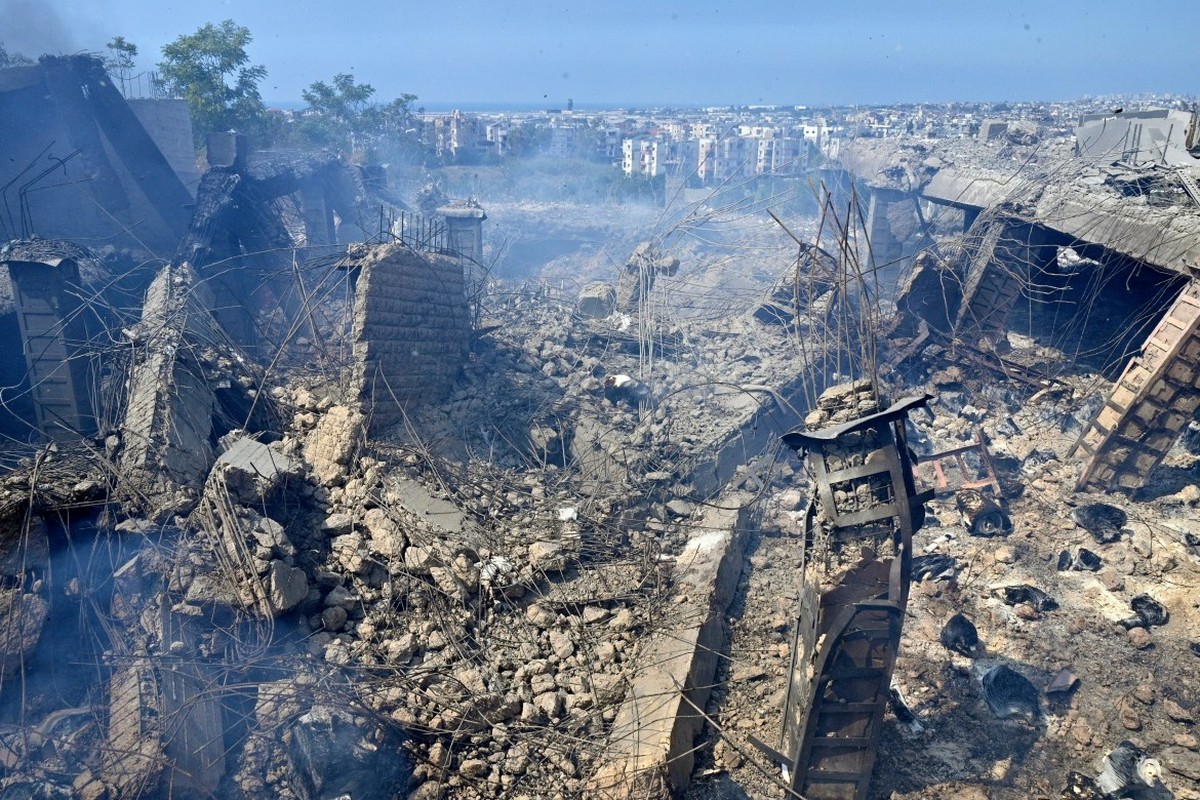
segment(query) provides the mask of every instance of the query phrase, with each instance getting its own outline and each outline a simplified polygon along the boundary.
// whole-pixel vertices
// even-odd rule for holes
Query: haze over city
[[[429,108],[461,104],[535,107],[562,105],[570,98],[580,108],[621,105],[794,104],[929,102],[1018,99],[1066,99],[1095,94],[1190,91],[1197,61],[1188,26],[1173,23],[1190,16],[1191,6],[1180,1],[1155,4],[1152,16],[1129,2],[1012,2],[997,6],[949,2],[802,4],[751,2],[609,2],[602,4],[510,2],[383,3],[332,4],[315,0],[147,3],[143,0],[5,0],[0,3],[1,40],[10,51],[30,55],[99,51],[118,34],[140,47],[139,69],[154,69],[162,46],[206,23],[230,19],[252,30],[251,61],[268,69],[261,93],[271,103],[298,102],[303,87],[343,71],[375,87],[379,100],[413,92]]]

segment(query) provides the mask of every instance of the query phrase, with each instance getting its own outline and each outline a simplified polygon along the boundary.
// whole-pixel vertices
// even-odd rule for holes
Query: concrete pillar
[[[446,249],[453,251],[477,263],[482,263],[483,255],[482,223],[487,217],[481,206],[469,204],[446,206],[437,209],[437,213],[444,218],[446,227]]]
[[[1076,484],[1077,489],[1133,491],[1142,486],[1154,467],[1158,465],[1200,405],[1200,281],[1191,280],[1148,338],[1140,354],[1130,361],[1104,404],[1077,440],[1072,453],[1083,450],[1089,458]]]
[[[327,206],[323,188],[318,180],[310,178],[301,182],[300,187],[301,208],[305,227],[306,244],[309,248],[336,243],[337,239],[334,223],[333,211]]]
[[[872,188],[869,199],[866,224],[873,262],[873,266],[882,266],[896,262],[903,256],[903,243],[897,239],[893,233],[887,212],[890,205],[904,200],[904,193],[888,189]]]
[[[963,232],[966,233],[975,223],[982,209],[975,207],[962,207],[963,217]]]

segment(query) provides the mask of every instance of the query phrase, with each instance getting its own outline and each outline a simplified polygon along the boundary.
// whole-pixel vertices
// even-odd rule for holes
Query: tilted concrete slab
[[[924,198],[952,206],[984,209],[992,207],[1003,201],[1018,186],[1013,175],[1004,175],[988,170],[980,170],[955,168],[939,170],[920,193]]]
[[[134,506],[162,510],[174,509],[179,502],[174,496],[181,491],[196,497],[214,457],[209,441],[216,399],[196,361],[194,344],[219,341],[210,312],[211,295],[187,264],[163,268],[149,287],[141,320],[135,331],[135,356],[129,379],[128,395],[123,426],[124,449],[120,458],[121,489]]]
[[[952,167],[940,170],[922,190],[921,197],[932,201],[963,208],[988,209],[1007,202],[1006,212],[1015,218],[1038,225],[1077,240],[1102,246],[1111,251],[1159,268],[1186,274],[1200,263],[1200,238],[1194,234],[1200,227],[1200,209],[1184,196],[1177,205],[1150,206],[1141,198],[1125,197],[1107,189],[1078,180],[1078,175],[1065,175],[1049,180],[1016,168],[1009,174],[993,169]]]
[[[751,522],[753,495],[743,492],[726,494],[707,510],[675,564],[672,576],[672,596],[667,602],[671,614],[639,648],[630,690],[614,721],[609,738],[609,760],[589,781],[588,795],[609,800],[624,800],[665,797],[687,785],[694,765],[695,740],[706,722],[702,711],[707,702],[724,640],[724,615],[735,594],[742,567],[744,537]]]

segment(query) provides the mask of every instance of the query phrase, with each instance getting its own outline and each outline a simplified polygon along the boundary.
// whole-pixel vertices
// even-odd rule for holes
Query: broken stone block
[[[339,606],[331,606],[323,610],[319,615],[320,627],[327,631],[340,631],[345,624],[348,618],[347,611]]]
[[[616,292],[608,283],[596,282],[585,286],[579,295],[576,311],[579,316],[586,318],[607,318],[615,311],[616,303]]]
[[[558,658],[563,659],[569,658],[575,651],[575,643],[567,632],[558,630],[552,630],[549,634],[549,638],[551,650]]]
[[[468,587],[464,582],[457,577],[452,569],[434,566],[430,568],[429,573],[438,588],[451,597],[456,597],[463,602],[468,602],[472,593],[472,587]]]
[[[348,571],[352,573],[362,573],[368,566],[363,537],[357,533],[351,533],[335,537],[331,543],[332,552],[338,562]]]
[[[561,543],[550,541],[538,541],[529,545],[529,560],[531,568],[544,572],[560,572],[567,568],[568,562],[568,553]]]
[[[552,719],[561,715],[563,704],[563,700],[557,691],[551,691],[536,696],[533,701],[534,708],[547,717]]]
[[[358,446],[364,433],[365,420],[360,411],[338,405],[332,407],[322,416],[306,440],[303,449],[304,457],[311,465],[313,473],[323,485],[332,486],[343,482],[352,457]]]
[[[1173,773],[1193,781],[1200,781],[1200,754],[1185,749],[1179,746],[1168,746],[1161,751],[1160,757],[1164,766]]]
[[[431,567],[440,563],[431,549],[427,547],[414,545],[405,549],[403,558],[405,570],[417,574],[427,574]]]
[[[247,505],[259,504],[277,490],[289,476],[298,479],[294,462],[284,454],[262,443],[249,438],[238,438],[217,459],[214,469],[218,470],[231,497],[240,504]]]
[[[306,598],[308,593],[308,578],[302,569],[290,566],[281,560],[275,560],[271,562],[266,581],[269,600],[272,608],[278,613],[282,613],[293,608]]]
[[[1139,649],[1147,649],[1153,645],[1153,641],[1149,632],[1145,628],[1135,627],[1128,630],[1128,637],[1133,646]]]
[[[0,631],[5,632],[0,642],[0,676],[9,667],[19,664],[31,653],[38,641],[49,609],[45,600],[34,594],[22,593],[18,588],[0,592]]]
[[[350,515],[342,513],[336,513],[328,516],[322,526],[322,530],[327,536],[334,537],[350,533],[353,529],[354,523],[353,519]]]
[[[251,530],[251,535],[256,543],[271,551],[272,556],[285,559],[289,559],[295,555],[295,547],[287,536],[282,525],[270,518],[260,517],[255,522]]]
[[[673,515],[681,517],[688,517],[695,511],[695,505],[688,501],[681,499],[675,499],[667,502],[666,507]]]
[[[372,508],[367,511],[364,518],[364,524],[370,534],[372,547],[386,558],[398,557],[402,554],[407,543],[404,533],[390,516],[382,508]]]
[[[526,619],[535,625],[540,628],[548,628],[556,623],[558,617],[551,611],[542,605],[534,604],[528,607],[526,611]]]
[[[324,604],[328,607],[340,607],[348,612],[353,610],[359,602],[358,598],[343,586],[339,585],[333,587],[328,593],[324,600]]]

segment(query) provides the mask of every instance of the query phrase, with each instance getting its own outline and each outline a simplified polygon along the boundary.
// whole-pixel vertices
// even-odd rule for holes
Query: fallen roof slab
[[[673,610],[657,633],[648,638],[640,649],[628,694],[617,715],[609,737],[611,758],[590,780],[589,795],[610,800],[665,797],[687,785],[692,772],[696,738],[706,721],[702,711],[708,699],[724,637],[723,615],[734,595],[741,574],[745,533],[750,522],[754,496],[743,491],[725,495],[706,511],[673,569]]]

